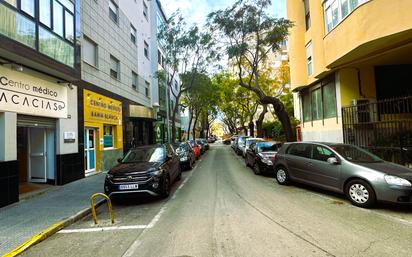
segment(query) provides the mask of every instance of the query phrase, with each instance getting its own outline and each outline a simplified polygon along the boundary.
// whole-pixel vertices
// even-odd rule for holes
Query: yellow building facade
[[[84,130],[85,171],[86,175],[96,172],[107,170],[109,169],[117,163],[117,159],[123,157],[123,137],[122,114],[122,104],[121,102],[100,94],[87,90],[83,91],[84,99]]]
[[[367,113],[368,117],[364,119],[359,118],[361,108],[359,104],[365,104],[364,111],[375,103],[412,95],[409,75],[412,71],[412,19],[410,15],[412,8],[411,0],[300,0],[287,0],[288,19],[295,23],[289,34],[289,52],[291,76],[291,87],[295,93],[295,115],[300,120],[301,139],[306,140],[353,143],[356,139],[345,138],[344,128],[345,118],[345,107],[353,107],[350,119],[371,123],[374,119],[373,114]],[[382,111],[380,106],[376,112],[382,122]],[[376,129],[372,123],[369,129]]]

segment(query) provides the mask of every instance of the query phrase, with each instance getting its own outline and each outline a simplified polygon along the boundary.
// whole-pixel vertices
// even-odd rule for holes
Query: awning
[[[129,117],[134,118],[141,118],[152,119],[156,119],[155,115],[155,111],[152,108],[144,106],[136,105],[129,105]]]

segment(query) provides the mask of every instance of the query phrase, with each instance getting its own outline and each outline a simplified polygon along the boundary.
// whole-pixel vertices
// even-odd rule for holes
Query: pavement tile
[[[13,249],[21,244],[50,225],[68,218],[84,209],[89,207],[90,196],[94,193],[103,192],[103,186],[105,173],[101,173],[61,186],[56,186],[53,190],[49,190],[37,196],[34,196],[6,207],[0,208],[0,256]]]

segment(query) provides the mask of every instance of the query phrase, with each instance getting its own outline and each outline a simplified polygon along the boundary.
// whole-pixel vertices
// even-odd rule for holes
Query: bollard
[[[111,201],[109,197],[105,194],[101,193],[94,193],[90,198],[90,202],[92,213],[93,219],[96,225],[97,224],[98,224],[97,216],[95,207],[94,203],[94,199],[99,196],[100,196],[106,199],[107,201],[109,211],[109,215],[111,220],[111,223],[114,224],[114,218]]]

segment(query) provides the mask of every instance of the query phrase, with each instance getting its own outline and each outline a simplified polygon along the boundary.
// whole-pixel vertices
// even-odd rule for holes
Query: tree
[[[159,42],[161,42],[163,52],[165,56],[165,62],[166,66],[165,70],[159,71],[157,75],[160,83],[165,83],[176,100],[176,104],[172,108],[172,135],[176,134],[176,117],[179,110],[181,96],[191,88],[195,82],[196,76],[205,72],[208,65],[214,59],[218,58],[218,54],[214,48],[215,44],[210,33],[201,31],[196,25],[188,27],[179,12],[175,13],[161,26],[158,34]],[[176,86],[175,79],[178,75],[183,76],[189,74],[190,78],[183,81]],[[173,135],[170,139],[174,142],[175,138]]]
[[[279,50],[281,44],[287,37],[289,28],[293,25],[291,22],[285,19],[279,19],[273,18],[266,14],[266,10],[270,5],[271,0],[239,0],[235,4],[228,8],[211,13],[208,17],[209,25],[212,31],[219,33],[218,37],[226,39],[224,43],[228,57],[236,66],[240,86],[245,88],[255,93],[259,99],[261,104],[271,104],[275,113],[283,128],[287,141],[294,141],[293,132],[289,116],[281,100],[272,94],[268,94],[262,88],[260,82],[261,69],[268,57],[269,53]]]

